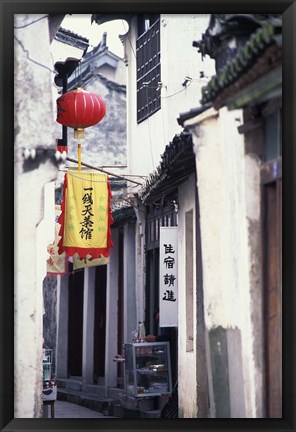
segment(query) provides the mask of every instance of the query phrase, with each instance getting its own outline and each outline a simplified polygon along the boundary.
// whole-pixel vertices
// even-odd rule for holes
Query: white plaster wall
[[[82,389],[86,392],[87,385],[93,383],[94,357],[94,326],[95,304],[95,267],[84,268],[84,284],[83,297],[83,325],[82,368]]]
[[[118,62],[114,80],[117,83],[122,85],[126,85],[127,79],[127,67],[124,61],[120,59]]]
[[[158,166],[166,145],[170,143],[176,133],[180,133],[183,129],[178,124],[176,119],[180,113],[186,111],[199,104],[200,89],[206,83],[199,80],[199,71],[207,70],[207,74],[211,76],[214,72],[212,59],[202,61],[197,49],[192,47],[192,42],[200,38],[208,23],[209,16],[198,14],[162,14],[160,27],[161,61],[161,79],[163,86],[161,90],[162,108],[147,119],[137,125],[136,96],[136,60],[135,56],[136,48],[135,19],[130,26],[130,32],[126,42],[126,56],[128,63],[127,109],[128,127],[128,162],[129,174],[146,176]],[[188,74],[193,80],[188,87],[181,86]]]
[[[239,318],[236,312],[228,313],[232,311],[237,311],[237,296],[233,296],[229,287],[233,285],[232,281],[235,276],[233,267],[229,261],[232,251],[231,247],[234,243],[236,233],[231,228],[235,214],[230,212],[230,207],[234,200],[229,194],[229,187],[234,179],[230,174],[233,160],[233,147],[240,146],[234,140],[224,122],[227,119],[218,118],[212,110],[213,116],[208,118],[200,127],[198,138],[195,138],[195,146],[200,206],[200,216],[202,242],[204,293],[206,311],[205,318],[206,325],[209,329],[218,323],[226,328],[236,324]],[[223,139],[223,129],[228,131],[228,136]],[[231,142],[231,152],[226,151]]]
[[[208,24],[210,16],[207,14],[161,14],[161,79],[163,83],[163,88],[161,93],[163,110],[161,126],[163,127],[163,148],[160,149],[160,155],[165,147],[172,139],[175,133],[180,133],[183,128],[178,124],[176,120],[180,113],[188,111],[193,107],[199,106],[199,101],[201,98],[201,89],[208,80],[208,78],[200,79],[200,71],[204,71],[209,78],[215,73],[215,62],[207,56],[202,61],[201,54],[192,45],[193,41],[200,40]],[[184,88],[183,85],[186,75],[193,79]],[[158,131],[158,139],[161,137]],[[159,156],[156,162],[158,164]]]
[[[60,61],[63,62],[68,58],[72,58],[75,59],[80,60],[83,52],[81,49],[70,45],[55,39],[54,38],[51,44],[51,50],[53,57],[53,62],[55,63]]]
[[[135,276],[136,272],[135,263],[135,224],[126,224],[124,227],[124,295],[124,315],[125,319],[124,326],[124,343],[132,343],[132,331],[136,329],[137,327],[136,300],[136,291]]]
[[[195,221],[195,179],[193,174],[191,177],[179,187],[178,234],[178,296],[179,300],[178,309],[178,389],[179,415],[183,418],[192,418],[197,417],[196,368],[196,328],[194,325],[194,331],[193,352],[186,352],[186,343],[187,339],[186,330],[186,276],[185,271],[186,267],[185,220],[185,213],[193,209],[193,221]],[[196,264],[194,259],[193,262],[193,317],[197,316],[196,315]],[[194,250],[196,249],[195,240],[195,223],[193,227]]]
[[[46,201],[44,195],[44,185],[50,173],[55,174],[49,163],[46,170],[39,171],[37,182],[36,173],[31,173],[18,177],[16,181],[15,198],[15,324],[14,342],[15,352],[15,417],[33,418],[40,416],[41,404],[42,374],[42,327],[43,307],[42,286],[43,280],[46,275],[46,260],[45,255],[48,245],[54,240],[54,217],[48,219],[48,214],[51,214],[50,207],[54,208],[54,187],[48,189],[53,183],[45,188],[46,192]],[[44,213],[41,211],[43,206]]]
[[[137,220],[135,226],[135,234],[136,232],[135,245],[136,248],[135,253],[135,269],[136,297],[137,322],[141,321],[141,322],[145,321],[145,279],[146,275],[145,252],[144,246],[145,244],[145,228],[146,224],[145,215],[145,208],[143,205],[139,205],[135,210],[137,216]]]
[[[244,312],[244,321],[248,331],[248,336],[242,342],[243,355],[248,367],[245,372],[246,379],[249,379],[251,383],[246,394],[250,415],[257,418],[265,416],[265,390],[264,367],[264,335],[262,311],[263,311],[263,290],[261,244],[261,217],[261,184],[260,161],[256,155],[248,154],[245,158],[245,189],[246,211],[246,223],[248,232],[246,254],[246,258],[248,262],[249,290],[244,292],[246,301],[251,302],[250,295],[257,305],[251,304],[253,313],[250,314],[246,309]]]
[[[258,168],[245,158],[243,136],[239,135],[237,129],[242,119],[240,111],[229,112],[225,109],[219,110],[219,115],[212,109],[200,116],[194,138],[200,207],[200,215],[202,250],[205,321],[207,332],[220,326],[224,329],[239,329],[241,335],[242,351],[242,362],[244,385],[244,408],[246,417],[255,417],[255,370],[253,354],[253,339],[251,314],[250,249],[248,234],[247,204],[258,214],[259,202],[259,190],[256,186],[258,178]],[[235,359],[235,353],[229,352],[230,368]],[[235,396],[235,392],[230,395]]]
[[[54,123],[52,96],[53,67],[49,51],[49,33],[47,17],[35,23],[15,31],[15,66],[14,70],[15,84],[15,218],[15,322],[14,336],[15,358],[15,392],[14,397],[16,418],[32,418],[41,416],[42,366],[42,317],[43,313],[42,282],[46,274],[46,246],[54,240],[54,191],[53,184],[47,184],[56,179],[57,169],[48,159],[37,168],[23,173],[23,147],[33,148],[40,146],[46,148],[55,146]],[[15,27],[21,27],[45,15],[15,15]]]
[[[118,310],[118,271],[119,262],[118,251],[119,233],[117,228],[112,228],[112,238],[114,245],[114,247],[110,249],[110,264],[107,265],[107,286],[106,293],[107,297],[106,304],[106,321],[108,324],[106,327],[106,340],[105,363],[105,390],[107,394],[109,387],[116,387],[117,383],[117,363],[113,361],[113,357],[118,353],[117,342]]]

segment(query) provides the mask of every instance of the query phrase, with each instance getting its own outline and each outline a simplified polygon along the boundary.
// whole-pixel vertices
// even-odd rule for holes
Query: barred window
[[[265,117],[265,137],[266,141],[265,150],[264,160],[267,162],[281,157],[282,153],[282,135],[281,137],[282,129],[282,112],[281,108],[272,112]]]
[[[158,84],[161,80],[160,71],[160,19],[155,20],[155,16],[150,22],[144,15],[145,21],[144,32],[138,37],[136,46],[137,54],[137,122],[139,123],[153,114],[161,107],[160,91],[158,88]]]
[[[173,226],[178,226],[178,214],[176,211],[174,204],[170,203],[170,204],[160,209],[157,209],[154,207],[152,205],[147,216],[146,233],[146,249],[148,250],[159,247],[159,233],[160,227]]]

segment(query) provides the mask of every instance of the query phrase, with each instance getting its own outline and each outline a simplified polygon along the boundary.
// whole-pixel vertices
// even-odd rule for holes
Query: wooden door
[[[99,384],[99,378],[104,377],[105,373],[105,352],[106,330],[106,274],[107,266],[105,265],[95,267],[95,303],[94,326],[94,382]]]
[[[274,418],[282,418],[282,313],[282,297],[281,256],[281,206],[282,202],[281,179],[278,180],[264,186],[265,192],[265,294],[265,317],[266,339],[266,378],[267,400],[267,417]]]
[[[124,243],[124,239],[123,230],[119,230],[119,240],[118,255],[119,253],[118,261],[119,265],[118,276],[118,322],[117,333],[118,337],[117,342],[117,351],[119,354],[123,354],[124,332]],[[117,383],[119,387],[124,388],[124,363],[117,363]]]
[[[69,306],[68,329],[68,376],[82,376],[82,355],[83,333],[83,303],[84,281],[84,270],[77,271],[73,273],[71,272],[73,264],[69,263],[69,268],[70,272],[69,279]]]

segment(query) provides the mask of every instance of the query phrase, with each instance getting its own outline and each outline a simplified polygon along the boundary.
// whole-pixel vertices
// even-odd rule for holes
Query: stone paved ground
[[[83,406],[64,401],[57,400],[55,403],[55,418],[102,418],[106,419],[111,418],[116,418],[112,416],[106,416],[100,412],[92,410]]]

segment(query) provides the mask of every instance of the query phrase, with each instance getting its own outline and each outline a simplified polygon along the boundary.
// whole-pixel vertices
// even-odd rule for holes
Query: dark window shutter
[[[155,112],[160,109],[161,105],[160,91],[158,88],[158,84],[161,80],[160,71],[160,18],[154,22],[150,28],[137,39],[137,102],[137,122],[139,123],[150,116]]]

